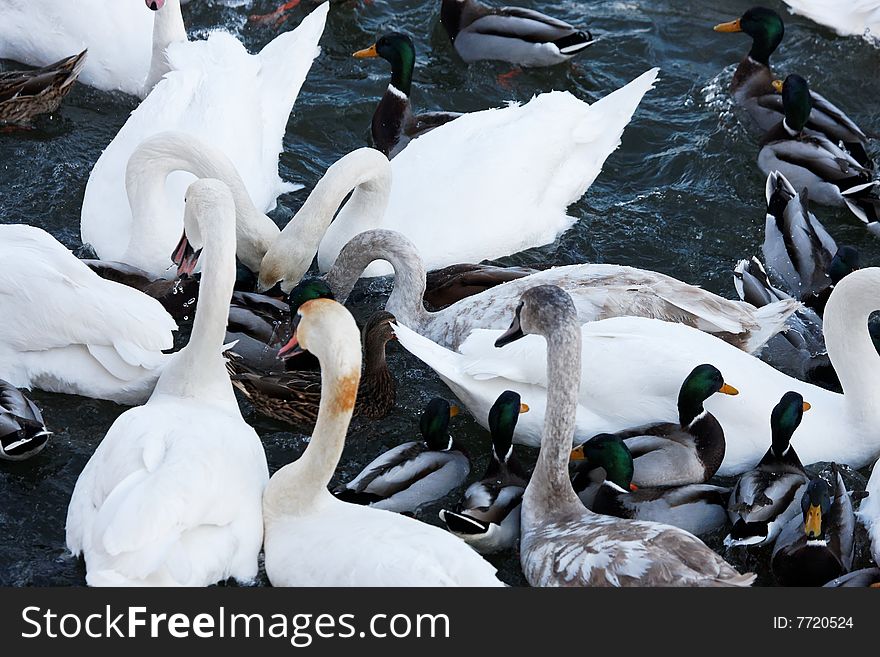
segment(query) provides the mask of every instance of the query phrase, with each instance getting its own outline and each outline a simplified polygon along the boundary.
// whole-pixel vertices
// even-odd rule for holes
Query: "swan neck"
[[[328,494],[327,489],[343,451],[346,436],[353,413],[360,377],[360,363],[341,363],[335,359],[328,362],[322,358],[321,363],[322,392],[317,421],[309,443],[300,459],[282,468],[273,476],[266,493],[264,506],[270,514],[305,514],[312,510],[319,499]]]
[[[880,307],[880,302],[877,298],[879,269],[863,269],[848,275],[836,285],[826,305],[823,324],[826,345],[829,357],[839,378],[847,402],[856,404],[864,410],[874,409],[874,413],[880,413],[880,404],[877,395],[876,373],[880,370],[880,357],[875,348],[868,329],[868,321],[871,314]]]
[[[344,303],[364,270],[375,260],[385,260],[392,266],[394,273],[393,289],[386,303],[385,309],[394,315],[399,322],[418,332],[436,315],[425,310],[423,299],[426,287],[426,274],[423,261],[413,246],[391,231],[375,230],[358,235],[341,251],[335,263],[328,273],[326,279],[337,300]]]
[[[535,518],[546,517],[548,513],[556,513],[567,505],[582,506],[573,489],[568,474],[568,465],[575,429],[580,385],[581,365],[581,333],[576,321],[569,319],[557,327],[547,338],[547,376],[548,384],[546,412],[540,452],[534,473],[525,494],[528,500],[529,514]]]
[[[146,96],[165,74],[171,70],[166,50],[172,43],[188,40],[179,0],[167,0],[163,8],[155,12],[154,18],[151,65],[144,87],[144,96]]]
[[[206,399],[211,402],[223,402],[237,405],[225,365],[222,349],[225,339],[229,308],[236,277],[234,223],[232,213],[225,217],[222,213],[202,219],[200,227],[205,240],[200,259],[202,269],[198,299],[190,341],[173,359],[163,373],[156,388],[156,393]]]

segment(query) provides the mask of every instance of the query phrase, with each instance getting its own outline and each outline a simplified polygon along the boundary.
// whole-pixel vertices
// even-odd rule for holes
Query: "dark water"
[[[335,159],[367,143],[370,117],[390,75],[385,62],[353,60],[349,55],[390,29],[411,33],[419,50],[412,102],[420,109],[477,110],[552,89],[566,89],[592,102],[653,66],[661,67],[661,82],[648,94],[594,186],[570,211],[582,220],[553,244],[505,259],[510,264],[556,265],[590,261],[618,263],[654,269],[732,298],[731,270],[736,260],[759,252],[763,236],[763,178],[755,164],[757,138],[733,108],[726,92],[733,70],[750,45],[746,36],[713,33],[712,25],[741,15],[753,0],[564,1],[517,0],[517,4],[543,10],[587,28],[602,39],[571,65],[523,72],[505,89],[495,79],[510,68],[503,64],[483,63],[468,67],[458,61],[438,22],[439,2],[334,2],[322,42],[323,53],[313,66],[290,119],[281,162],[281,177],[311,186]],[[0,464],[0,585],[83,584],[83,567],[64,552],[64,523],[70,492],[84,464],[122,408],[107,402],[39,393],[34,394],[56,436],[40,456],[21,465]],[[0,134],[0,220],[42,226],[72,249],[79,248],[79,211],[89,170],[136,104],[136,99],[77,86],[59,113],[32,131]],[[880,52],[857,38],[843,39],[803,18],[784,15],[787,37],[773,61],[778,73],[800,72],[821,92],[837,102],[862,126],[880,132],[876,98],[880,88]],[[416,435],[418,413],[432,396],[449,394],[431,371],[392,343],[390,361],[400,389],[395,414],[376,424],[354,423],[338,476],[347,479],[381,451]],[[246,11],[266,12],[274,8],[271,0],[237,8],[208,0],[194,0],[183,9],[194,38],[219,25],[236,32],[253,51],[271,40],[275,30],[246,25]],[[855,244],[863,253],[863,264],[880,264],[880,245],[845,211],[818,208],[816,213],[839,243]],[[298,456],[306,441],[244,410],[263,437],[272,471]],[[474,454],[473,476],[482,475],[489,438],[466,413],[453,421],[453,430]],[[363,286],[355,293],[353,309],[359,321],[380,305],[389,285],[380,279]],[[283,226],[305,197],[306,191],[282,197],[273,216]],[[515,553],[494,558],[507,582],[522,583]],[[758,570],[769,584],[765,559],[727,554],[732,560]],[[436,523],[437,502],[419,513],[424,521]],[[295,10],[286,28],[294,28],[308,9]],[[782,2],[769,3],[782,13]]]

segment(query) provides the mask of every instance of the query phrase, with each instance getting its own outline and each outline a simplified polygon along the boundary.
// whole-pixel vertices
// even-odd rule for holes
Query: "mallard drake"
[[[624,441],[617,436],[606,435],[594,437],[577,449],[579,458],[583,458],[589,469],[578,474],[585,475],[595,486],[587,507],[596,513],[627,519],[652,521],[675,526],[696,535],[707,533],[725,525],[727,521],[727,501],[731,489],[705,484],[693,484],[677,487],[636,487],[632,482],[634,467],[632,454]],[[579,493],[579,498],[584,502],[584,496]]]
[[[567,61],[594,43],[591,33],[585,30],[580,30],[565,22],[530,9],[515,7],[493,7],[476,0],[442,0],[440,19],[456,51],[463,60],[469,63],[480,60],[499,60],[525,67],[549,66]]]
[[[21,71],[0,71],[0,124],[28,125],[38,116],[56,111],[64,98],[72,88],[85,63],[87,49],[77,55],[71,56],[44,67],[33,70]]]
[[[496,348],[524,338],[531,333],[547,342],[546,377],[549,386],[540,451],[536,466],[525,491],[522,504],[520,554],[523,573],[531,586],[749,586],[756,577],[752,574],[741,575],[718,555],[690,533],[661,523],[623,519],[597,514],[585,508],[575,493],[568,478],[568,459],[575,431],[581,373],[581,327],[571,298],[557,286],[543,285],[526,290],[508,332],[492,334]]]
[[[728,511],[733,528],[725,540],[725,545],[758,545],[772,542],[788,522],[796,515],[801,494],[809,479],[796,452],[790,443],[793,434],[800,424],[804,413],[810,406],[799,393],[791,391],[786,393],[774,408],[770,417],[771,437],[771,446],[755,468],[745,473],[740,477],[731,494]]]
[[[309,369],[291,369],[281,372],[266,372],[254,369],[234,356],[236,346],[232,348],[233,355],[226,363],[233,385],[244,394],[257,411],[271,418],[295,426],[312,427],[317,419],[321,394],[321,374],[319,370]],[[395,339],[391,325],[395,317],[389,313],[382,311],[372,315],[365,325],[363,331],[363,343],[365,352],[364,371],[360,381],[355,413],[370,419],[379,419],[388,414],[394,406],[396,395],[396,386],[385,359],[385,348],[388,341]],[[297,351],[289,343],[281,349],[281,357]]]
[[[332,300],[316,299],[302,305],[294,338],[319,359],[324,376],[319,420],[302,457],[275,472],[264,493],[262,518],[265,528],[265,569],[272,586],[503,586],[495,575],[495,568],[460,540],[441,529],[395,513],[340,501],[332,496],[327,488],[339,463],[351,419],[361,367],[361,351],[356,323],[345,308]]]
[[[36,455],[46,446],[51,433],[46,427],[40,410],[27,395],[6,381],[0,380],[0,460],[21,461]]]
[[[799,501],[802,514],[791,519],[781,532],[774,547],[771,563],[772,571],[778,582],[785,586],[821,586],[851,570],[854,554],[855,518],[851,499],[836,464],[832,464],[831,485],[819,477],[809,482]]]
[[[780,16],[773,10],[763,7],[753,7],[738,19],[714,26],[717,32],[744,32],[753,39],[752,48],[739,65],[734,75],[730,90],[735,102],[744,107],[761,130],[765,132],[774,128],[783,117],[783,102],[772,84],[775,78],[769,66],[769,58],[783,40],[784,25]],[[842,143],[856,161],[863,166],[873,166],[865,147],[867,136],[844,112],[816,92],[811,92],[811,108],[805,118],[805,131],[811,135],[823,135],[835,144]]]
[[[850,154],[822,135],[811,135],[804,130],[810,115],[811,99],[807,82],[803,77],[792,73],[783,82],[776,80],[771,84],[782,93],[784,118],[766,133],[762,140],[757,163],[766,176],[775,171],[783,173],[795,189],[808,189],[809,197],[818,203],[831,206],[847,207],[866,224],[870,232],[880,236],[880,199],[873,191],[878,182],[872,179],[870,170],[858,163]]]
[[[520,526],[520,504],[529,476],[515,455],[512,440],[514,429],[520,414],[528,411],[528,407],[522,403],[518,393],[506,390],[498,398],[490,410],[488,420],[492,442],[489,465],[482,479],[470,485],[455,510],[443,509],[438,513],[448,530],[459,537],[480,553],[487,554],[511,548],[519,538]]]
[[[390,158],[398,154],[410,140],[414,139],[439,126],[459,117],[460,113],[438,111],[422,113],[417,115],[413,114],[409,96],[411,91],[413,73],[415,65],[415,48],[412,40],[408,35],[401,33],[391,33],[383,36],[370,47],[355,52],[353,56],[358,59],[381,57],[392,65],[392,77],[388,87],[373,115],[371,131],[374,147]]]
[[[632,481],[637,487],[666,486],[678,486],[706,482],[715,474],[724,459],[725,449],[724,431],[716,418],[702,404],[715,393],[738,395],[737,389],[726,383],[720,371],[712,365],[704,364],[696,367],[682,383],[678,398],[679,423],[656,423],[629,431],[599,435],[603,440],[618,438],[624,441],[633,459],[634,467]],[[582,449],[574,449],[571,458],[580,459],[585,457]]]
[[[832,0],[784,0],[793,13],[802,15],[822,25],[830,27],[838,34],[844,36],[863,36],[876,45],[880,34],[880,6],[876,0],[849,0],[843,3]]]
[[[465,482],[470,469],[469,459],[465,451],[450,435],[448,430],[450,418],[458,413],[458,408],[450,405],[445,399],[435,398],[427,406],[420,419],[420,428],[422,439],[402,444],[380,455],[371,462],[351,481],[336,488],[333,494],[341,500],[397,512],[414,512],[420,507],[442,497]]]

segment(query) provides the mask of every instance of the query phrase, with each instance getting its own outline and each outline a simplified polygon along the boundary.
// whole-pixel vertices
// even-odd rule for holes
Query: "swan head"
[[[157,11],[163,8],[165,4],[165,0],[145,0],[146,6],[153,11]]]
[[[257,285],[258,292],[264,293],[278,285],[283,293],[289,293],[308,271],[315,254],[305,249],[299,248],[282,233],[278,240],[267,252],[261,262]]]
[[[307,301],[300,306],[294,319],[294,333],[289,342],[280,349],[278,357],[287,358],[302,351],[308,351],[319,359],[322,371],[329,369],[335,372],[340,377],[341,385],[345,390],[337,391],[342,395],[340,403],[347,406],[349,399],[353,407],[360,376],[361,364],[361,340],[360,333],[353,317],[342,305],[330,299],[320,298]],[[354,380],[353,388],[348,384]]]
[[[495,341],[495,347],[502,347],[529,334],[534,334],[548,337],[554,334],[561,324],[577,324],[577,313],[571,297],[563,289],[553,285],[542,285],[527,290],[522,296],[509,329]]]
[[[187,277],[192,275],[198,263],[204,244],[204,221],[209,220],[220,219],[234,231],[235,221],[235,207],[232,195],[228,187],[221,181],[214,179],[199,179],[192,183],[187,190],[185,200],[184,223],[184,233],[172,255],[172,261],[178,268],[178,276]]]

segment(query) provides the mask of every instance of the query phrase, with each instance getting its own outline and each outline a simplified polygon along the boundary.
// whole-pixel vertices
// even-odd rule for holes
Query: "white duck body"
[[[337,303],[326,299],[317,299],[302,305],[297,335],[300,345],[316,355],[321,362],[322,392],[318,421],[306,451],[298,460],[281,468],[272,477],[264,495],[263,508],[265,527],[265,569],[273,586],[503,586],[495,576],[495,569],[461,541],[443,530],[388,511],[338,501],[326,488],[339,461],[353,410],[360,373],[361,350],[359,332],[351,315]]]
[[[92,244],[100,259],[124,261],[132,232],[132,211],[126,193],[126,167],[136,148],[147,137],[170,130],[188,133],[207,142],[227,156],[243,180],[254,206],[263,211],[272,209],[279,194],[296,188],[281,181],[278,172],[278,158],[283,148],[282,140],[291,110],[313,60],[319,53],[318,41],[323,31],[329,2],[314,10],[295,30],[279,35],[258,54],[252,56],[235,37],[225,32],[213,32],[207,40],[172,44],[167,50],[170,71],[133,113],[93,167],[86,188],[81,217],[81,235],[84,243]],[[184,192],[194,178],[191,173],[177,172],[167,178],[167,212],[178,221],[183,214]],[[163,274],[168,252],[165,243],[155,246],[156,252],[165,256],[161,262],[127,262],[156,275]],[[176,242],[161,232],[173,250]]]
[[[217,181],[202,179],[189,188],[188,211],[202,212],[199,230],[205,237],[203,276],[192,336],[188,345],[172,357],[147,404],[124,413],[115,421],[80,475],[72,495],[67,518],[67,548],[85,557],[88,584],[94,586],[170,585],[205,586],[232,577],[244,583],[255,579],[262,540],[261,496],[269,475],[260,437],[242,419],[221,353],[225,332],[226,314],[235,278],[234,245],[234,209],[230,193]]]
[[[0,58],[18,61],[35,66],[44,66],[87,48],[89,54],[78,79],[85,84],[107,91],[117,90],[143,98],[167,69],[163,51],[170,44],[187,38],[178,0],[167,0],[159,11],[150,11],[142,0],[79,0],[72,2],[53,0],[4,0],[0,25]]]
[[[429,271],[462,262],[481,262],[552,242],[578,220],[565,212],[568,206],[578,200],[598,176],[607,157],[618,147],[622,133],[646,92],[652,87],[659,69],[652,69],[632,82],[590,105],[565,92],[552,92],[539,95],[526,104],[469,113],[416,139],[392,161],[393,180],[388,209],[379,222],[368,224],[357,208],[347,204],[328,228],[318,251],[318,264],[322,272],[329,270],[343,246],[355,235],[370,228],[386,228],[402,232],[417,246]],[[364,272],[365,277],[391,274],[391,266],[377,261]]]
[[[829,27],[842,36],[854,35],[868,37],[876,42],[880,37],[880,2],[876,0],[849,0],[842,2],[835,0],[784,0],[793,13],[802,15],[818,23]]]
[[[346,299],[361,271],[376,258],[382,257],[392,264],[395,275],[394,287],[385,306],[401,323],[439,344],[455,349],[477,328],[506,328],[523,292],[536,285],[551,284],[559,286],[572,296],[581,323],[623,315],[644,316],[688,324],[705,331],[714,332],[747,351],[756,351],[771,337],[784,328],[786,320],[800,305],[790,300],[772,304],[759,310],[748,304],[732,301],[656,272],[609,264],[585,264],[556,267],[498,285],[481,293],[463,299],[438,312],[426,312],[422,301],[425,291],[426,277],[424,264],[415,246],[398,233],[385,230],[371,230],[356,236],[342,252],[326,278],[337,299]]]
[[[52,392],[73,394],[131,404],[143,403],[149,396],[169,356],[161,352],[172,347],[176,323],[155,299],[126,286],[102,279],[44,230],[26,225],[2,225],[0,231],[0,303],[0,376],[18,388],[36,388]]]
[[[837,394],[791,378],[717,338],[684,325],[636,317],[619,317],[582,325],[583,371],[577,414],[577,436],[628,430],[659,421],[673,422],[677,417],[676,403],[681,381],[700,363],[713,363],[729,381],[739,384],[739,397],[713,396],[704,407],[717,418],[725,432],[726,454],[718,475],[738,474],[751,468],[766,452],[766,420],[776,402],[789,390],[800,392],[814,407],[798,429],[797,449],[804,463],[832,460],[863,468],[880,454],[880,437],[875,429],[880,421],[880,402],[874,378],[880,361],[867,330],[868,315],[879,307],[880,268],[856,270],[837,285],[826,306],[824,325],[829,355],[839,375],[845,395]],[[493,330],[475,330],[462,344],[458,353],[445,349],[401,325],[394,330],[401,344],[437,372],[478,421],[485,416],[500,392],[515,388],[532,411],[522,417],[516,427],[515,441],[532,446],[539,445],[547,394],[547,377],[542,365],[546,347],[543,340],[530,335],[500,350],[493,345],[500,332]],[[632,392],[633,381],[638,381],[638,394]],[[828,435],[840,437],[829,444]]]

